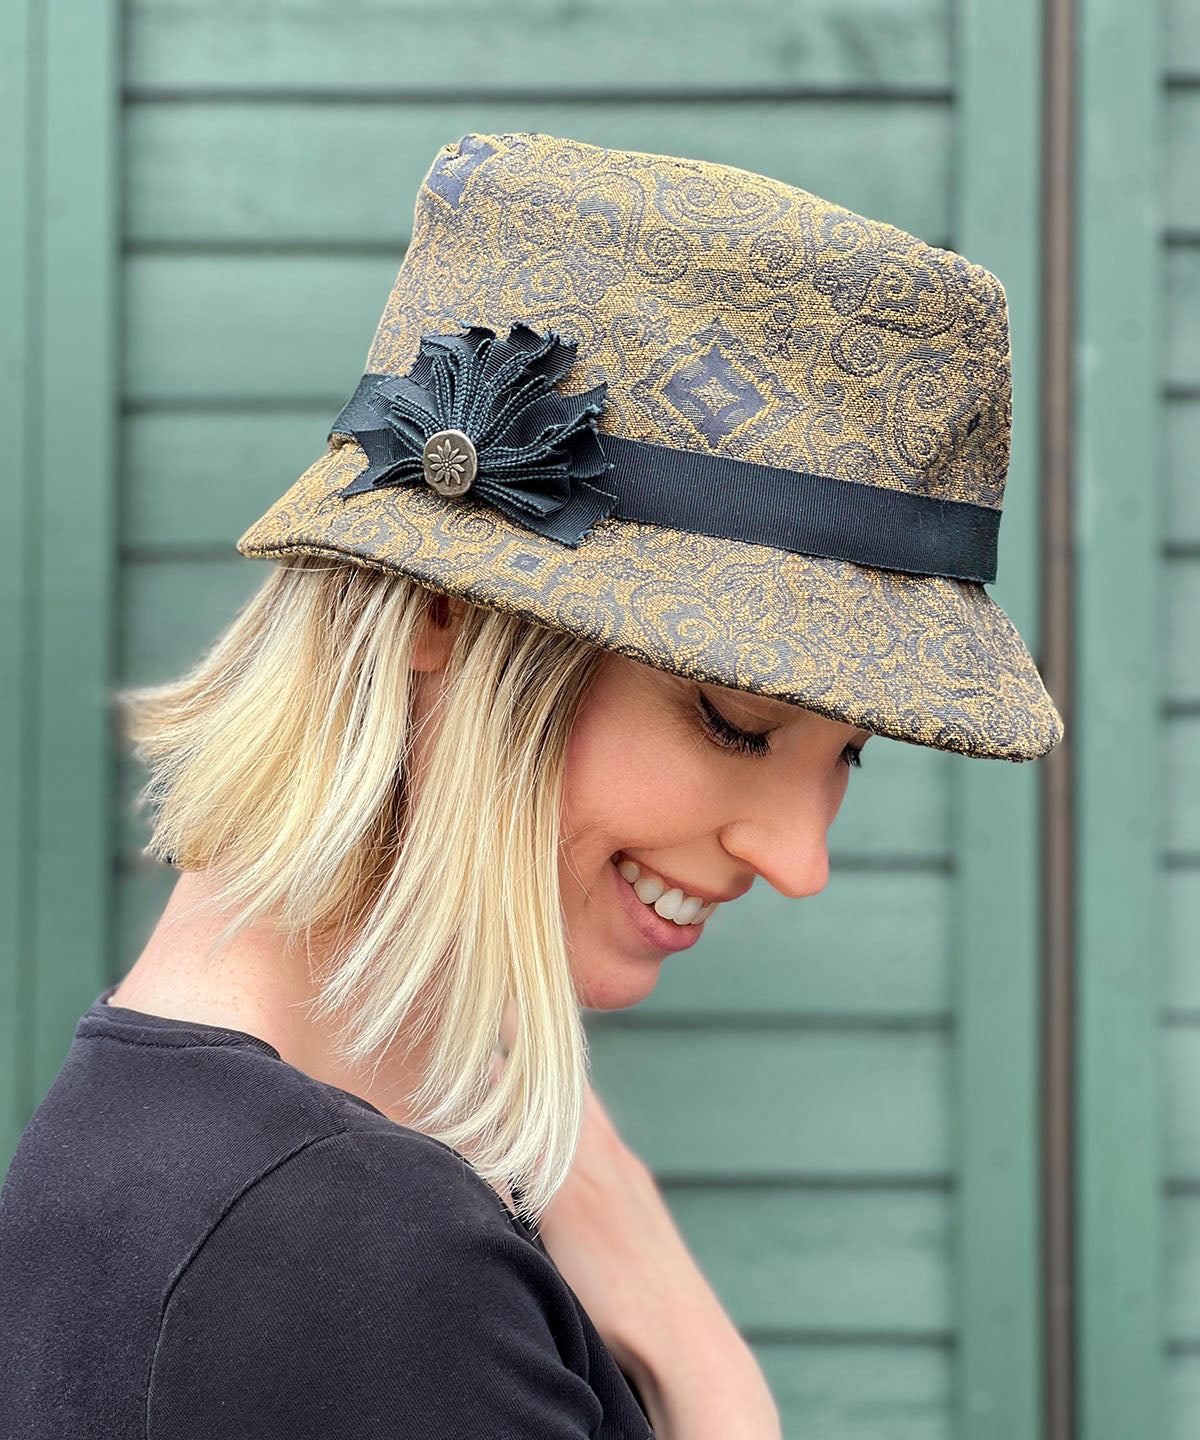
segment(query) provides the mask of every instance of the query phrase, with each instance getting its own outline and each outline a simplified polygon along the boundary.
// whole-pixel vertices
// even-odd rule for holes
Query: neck
[[[231,913],[215,905],[215,881],[204,871],[182,872],[165,909],[141,954],[110,998],[111,1004],[175,1019],[211,1024],[247,1032],[270,1043],[285,1061],[317,1079],[365,1099],[398,1123],[410,1124],[406,1104],[420,1078],[420,1051],[400,1035],[377,1069],[352,1070],[340,1063],[333,1050],[336,1021],[316,1021],[308,1010],[319,989],[312,978],[324,956],[288,951],[284,936],[265,925],[247,928],[211,957],[207,953],[210,943],[231,920]]]

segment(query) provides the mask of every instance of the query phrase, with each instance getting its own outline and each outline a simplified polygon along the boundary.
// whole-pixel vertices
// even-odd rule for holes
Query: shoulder
[[[579,1304],[553,1264],[485,1181],[455,1152],[417,1131],[394,1127],[344,1130],[315,1140],[264,1176],[238,1198],[182,1269],[166,1300],[152,1369],[148,1422],[150,1440],[193,1433],[244,1433],[217,1428],[233,1414],[245,1417],[246,1430],[285,1423],[296,1437],[342,1433],[447,1437],[487,1432],[505,1407],[512,1407],[510,1432],[570,1437],[592,1433],[598,1402],[587,1385],[588,1353]]]
[[[360,1289],[381,1283],[382,1277],[415,1276],[427,1270],[442,1274],[489,1259],[562,1282],[548,1257],[488,1183],[461,1156],[432,1137],[388,1121],[374,1126],[372,1116],[309,1141],[249,1185],[205,1236],[177,1280],[221,1282],[234,1274],[242,1288],[250,1278],[267,1285],[282,1266],[318,1265],[324,1274],[354,1266]]]

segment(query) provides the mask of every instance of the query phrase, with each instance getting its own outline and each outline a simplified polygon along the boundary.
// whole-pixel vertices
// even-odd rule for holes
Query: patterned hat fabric
[[[1011,390],[1006,298],[995,276],[959,256],[786,184],[736,167],[524,134],[469,135],[440,149],[417,194],[413,236],[370,347],[363,383],[332,428],[328,450],[237,541],[243,556],[322,555],[401,573],[428,588],[553,627],[667,672],[774,697],[898,740],[977,757],[1024,761],[1045,755],[1061,738],[1064,725],[1016,628],[987,592],[1009,456]],[[966,535],[971,558],[940,567],[942,516]],[[622,463],[646,508],[613,506]],[[822,520],[828,496],[841,520]],[[583,512],[588,526],[563,526]]]

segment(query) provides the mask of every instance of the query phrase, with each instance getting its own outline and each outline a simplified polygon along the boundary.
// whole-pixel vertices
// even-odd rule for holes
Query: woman
[[[580,1009],[630,1007],[651,992],[666,954],[696,941],[711,910],[744,894],[756,876],[797,899],[825,885],[827,832],[870,733],[980,757],[1032,760],[1060,739],[1062,723],[1018,634],[990,597],[1010,424],[1004,292],[986,270],[783,184],[729,167],[529,135],[471,136],[442,149],[421,186],[411,243],[356,392],[332,425],[330,449],[239,541],[241,553],[278,561],[259,591],[187,676],[122,697],[155,811],[151,851],[183,872],[159,924],[127,975],[82,1017],[65,1067],[22,1138],[0,1209],[6,1433],[127,1435],[777,1437],[779,1415],[756,1362],[692,1260],[646,1167],[622,1142],[589,1088]]]

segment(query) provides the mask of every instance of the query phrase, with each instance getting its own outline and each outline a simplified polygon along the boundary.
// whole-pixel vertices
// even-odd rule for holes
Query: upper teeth
[[[679,925],[704,922],[720,902],[714,901],[706,903],[701,897],[684,893],[679,887],[669,888],[661,878],[629,859],[622,859],[617,866],[618,871],[630,884],[641,901],[652,906],[659,915]]]

